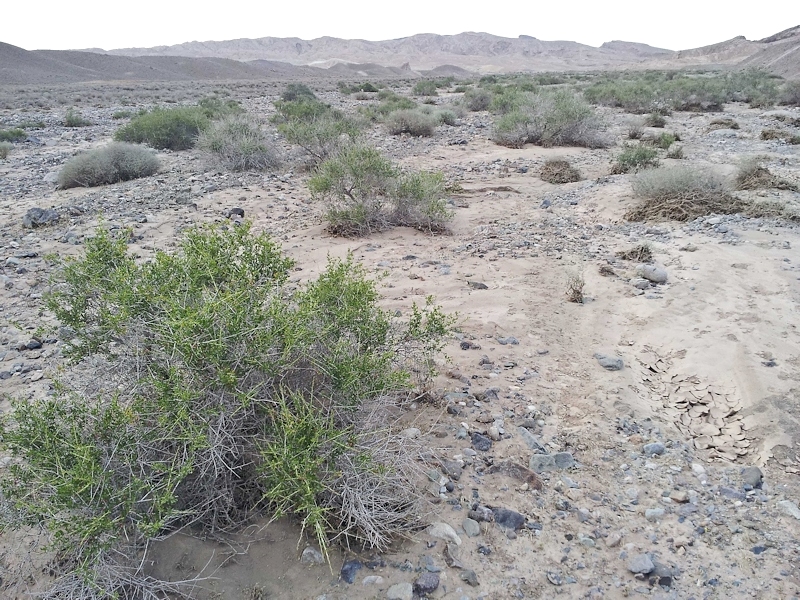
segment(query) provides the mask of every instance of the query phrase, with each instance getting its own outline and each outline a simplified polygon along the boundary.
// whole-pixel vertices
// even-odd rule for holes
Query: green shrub
[[[220,119],[227,116],[242,114],[244,111],[238,101],[231,99],[227,100],[214,96],[200,99],[197,105],[202,109],[206,116],[210,119]]]
[[[446,109],[440,109],[433,113],[437,120],[438,124],[451,126],[455,126],[457,123],[457,116],[452,110]]]
[[[580,181],[580,172],[570,164],[567,160],[561,159],[548,159],[543,166],[540,173],[541,179],[552,184],[562,184]]]
[[[727,214],[741,212],[748,204],[730,194],[730,186],[724,178],[712,171],[688,165],[646,170],[635,175],[632,180],[633,192],[640,202],[626,213],[626,219],[633,221],[656,220],[666,220],[687,221],[710,214]]]
[[[46,127],[46,123],[43,121],[35,121],[27,120],[19,123],[17,127],[24,129],[43,129]]]
[[[121,110],[115,111],[112,115],[112,120],[120,120],[130,118],[132,117],[134,113],[128,110]]]
[[[0,159],[6,159],[13,148],[13,146],[10,142],[2,141],[0,144]]]
[[[506,86],[496,91],[492,98],[489,106],[489,110],[496,114],[504,115],[519,110],[530,101],[530,94],[515,86]]]
[[[320,162],[333,154],[346,145],[355,141],[361,134],[362,124],[325,104],[306,98],[293,101],[280,101],[275,103],[278,113],[273,121],[277,123],[278,129],[290,143],[297,144],[307,152],[315,162]]]
[[[780,100],[781,104],[800,107],[800,81],[796,80],[792,81],[787,81],[784,85],[781,91]]]
[[[660,128],[664,128],[666,123],[666,119],[661,114],[655,113],[650,113],[644,120],[644,125],[649,127]]]
[[[417,108],[416,103],[410,99],[396,94],[390,90],[381,90],[377,97],[381,100],[379,106],[372,106],[368,108],[360,108],[362,114],[372,121],[377,121],[383,119],[392,113],[399,110],[409,110]]]
[[[157,109],[150,112],[138,115],[114,134],[114,140],[134,143],[147,144],[156,149],[184,150],[193,147],[200,132],[208,126],[210,121],[204,110],[198,107],[178,107],[169,109]]]
[[[421,112],[420,110],[398,110],[389,114],[385,120],[388,132],[393,135],[398,135],[403,133],[407,133],[414,136],[429,137],[433,135],[437,124],[437,120],[435,116]]]
[[[87,242],[84,255],[61,263],[47,305],[77,336],[65,349],[73,360],[90,359],[89,365],[105,365],[108,385],[81,387],[77,378],[70,394],[60,385],[56,396],[14,402],[11,413],[0,424],[0,446],[15,459],[0,475],[3,528],[16,530],[35,523],[59,558],[50,565],[54,582],[48,593],[51,598],[164,598],[182,588],[154,579],[144,570],[149,542],[184,527],[186,534],[199,536],[241,529],[259,515],[295,514],[326,553],[331,535],[384,551],[395,536],[421,527],[415,457],[388,427],[390,405],[412,396],[412,367],[430,382],[430,365],[453,321],[429,301],[422,307],[412,306],[406,323],[398,322],[379,306],[377,288],[354,259],[332,260],[318,278],[302,286],[288,285],[292,261],[282,256],[278,244],[244,226],[232,228],[208,227],[189,230],[174,254],[159,253],[144,263],[127,254],[127,232],[116,238],[103,229]]]
[[[464,104],[469,111],[476,112],[483,111],[488,109],[492,100],[492,94],[487,90],[479,88],[471,88],[466,90],[463,97]]]
[[[672,133],[663,132],[654,140],[654,145],[662,149],[669,149],[672,144],[680,138],[677,135]]]
[[[13,128],[11,129],[0,129],[0,142],[9,142],[22,141],[27,139],[28,135],[23,129],[19,128]]]
[[[71,108],[65,113],[64,124],[65,127],[73,128],[84,127],[92,125],[91,121],[84,118],[81,114],[77,112],[72,108]]]
[[[451,216],[443,199],[445,189],[443,177],[438,173],[402,173],[375,149],[361,146],[353,146],[321,164],[317,172],[309,181],[309,188],[316,199],[326,204],[329,230],[336,235],[353,236],[365,235],[397,225],[413,227],[429,231],[441,231]]]
[[[301,83],[289,83],[281,94],[281,100],[288,102],[292,102],[302,100],[317,100],[317,98],[313,91],[306,85]]]
[[[604,147],[606,143],[601,134],[602,125],[594,110],[567,90],[556,90],[551,92],[525,93],[522,103],[519,108],[501,116],[495,120],[492,139],[498,144],[515,148],[519,148],[528,143],[546,146],[567,146]]]
[[[431,80],[421,80],[416,82],[412,89],[412,94],[419,96],[436,96],[438,95],[436,82]]]
[[[199,135],[198,146],[211,154],[216,161],[226,168],[235,171],[258,171],[276,168],[280,163],[278,151],[270,137],[262,128],[256,119],[247,115],[231,115],[214,122]]]
[[[621,154],[617,157],[612,169],[612,174],[618,174],[634,172],[642,169],[658,167],[658,154],[655,149],[644,145],[625,145]]]
[[[278,124],[293,121],[312,121],[316,119],[330,114],[332,110],[330,106],[316,100],[307,98],[301,98],[297,100],[287,101],[280,100],[274,103],[277,113],[272,119],[274,123]]]
[[[110,184],[153,175],[159,170],[159,160],[152,152],[142,147],[130,144],[116,142],[78,155],[68,160],[64,165],[58,175],[57,184],[59,188],[64,189],[75,187],[92,187]]]

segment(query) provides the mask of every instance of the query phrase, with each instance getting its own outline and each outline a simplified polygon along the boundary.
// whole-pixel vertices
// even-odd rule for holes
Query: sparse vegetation
[[[638,144],[640,145],[625,145],[622,152],[618,155],[612,167],[612,174],[618,174],[635,172],[647,168],[653,168],[658,166],[658,152],[653,148],[646,145]]]
[[[112,120],[120,120],[130,118],[132,117],[134,113],[128,110],[117,110],[112,115]]]
[[[580,172],[570,164],[567,160],[561,159],[549,159],[544,164],[540,172],[540,178],[545,181],[554,184],[562,184],[580,181]]]
[[[578,303],[584,303],[584,293],[585,281],[582,274],[579,272],[572,272],[568,274],[566,294],[569,302]]]
[[[376,150],[365,146],[352,146],[321,164],[317,172],[309,181],[309,188],[315,198],[326,205],[329,230],[336,235],[351,236],[362,236],[394,226],[407,226],[431,232],[442,231],[452,216],[446,205],[444,177],[439,173],[421,172],[402,172]]]
[[[159,166],[159,160],[151,151],[138,145],[116,142],[78,155],[72,158],[65,163],[58,175],[57,184],[59,188],[64,189],[76,187],[92,187],[116,183],[148,176],[157,173]]]
[[[798,190],[797,186],[788,181],[773,174],[765,167],[761,163],[757,158],[750,158],[741,161],[738,166],[735,180],[737,190],[750,190],[771,188],[789,190]]]
[[[620,259],[643,263],[648,263],[652,262],[654,257],[652,247],[649,243],[645,242],[623,251],[617,252],[617,255]]]
[[[672,145],[669,149],[666,154],[666,158],[671,159],[675,159],[679,160],[685,158],[683,146],[679,145]]]
[[[666,124],[666,120],[663,115],[653,112],[646,116],[644,120],[644,125],[648,127],[659,128],[664,128]]]
[[[601,134],[602,127],[600,119],[591,108],[567,90],[558,90],[551,92],[525,93],[523,102],[520,107],[499,117],[495,121],[492,139],[498,144],[518,149],[528,142],[545,146],[570,146],[603,147],[606,143]]]
[[[628,128],[627,135],[628,139],[633,140],[640,140],[643,136],[644,132],[640,123],[635,122],[630,124]]]
[[[639,198],[639,203],[626,213],[626,218],[631,221],[660,220],[686,221],[710,214],[728,214],[740,212],[747,207],[747,203],[738,199],[730,194],[730,185],[723,177],[710,170],[687,165],[645,170],[635,175],[632,180],[634,194]]]
[[[281,94],[281,100],[288,102],[294,102],[302,100],[307,100],[316,101],[317,99],[315,94],[307,85],[300,83],[289,83]]]
[[[213,123],[200,134],[198,142],[199,147],[212,155],[213,159],[231,171],[247,171],[251,170],[260,171],[275,168],[280,164],[279,154],[273,141],[254,117],[247,115],[231,115]]]
[[[711,131],[719,129],[733,129],[738,130],[740,127],[737,121],[731,118],[727,117],[725,118],[721,118],[713,119],[710,123],[708,128],[710,132]]]
[[[157,149],[185,150],[194,146],[201,131],[208,127],[210,120],[205,111],[199,107],[177,107],[169,109],[158,109],[136,116],[114,134],[114,140],[119,141],[149,145]]]
[[[71,108],[65,113],[64,124],[65,127],[74,128],[84,127],[92,125],[92,122],[85,118],[78,112]]]
[[[17,530],[33,524],[59,558],[51,564],[53,583],[45,598],[160,598],[189,591],[183,586],[155,579],[143,569],[150,542],[184,527],[191,536],[237,530],[257,515],[294,514],[326,553],[332,535],[345,544],[385,549],[393,538],[421,526],[416,463],[406,440],[391,432],[389,407],[408,398],[416,381],[430,381],[432,359],[453,322],[428,300],[424,306],[412,306],[406,322],[398,322],[379,306],[376,286],[353,259],[331,260],[319,277],[300,287],[287,285],[292,261],[282,256],[278,244],[244,226],[233,228],[205,227],[188,231],[175,254],[160,253],[142,264],[127,253],[127,231],[116,237],[102,229],[87,241],[85,254],[59,264],[58,284],[46,303],[62,323],[78,335],[65,349],[73,360],[90,359],[97,375],[88,386],[59,387],[55,396],[15,401],[0,425],[0,446],[15,459],[0,475],[3,527]]]
[[[425,137],[429,137],[433,135],[438,123],[436,117],[431,114],[426,114],[417,109],[412,109],[408,110],[398,110],[393,112],[386,117],[385,121],[388,132],[393,135],[397,135],[407,133],[413,136]]]
[[[680,138],[675,134],[671,133],[663,132],[654,140],[654,145],[662,149],[666,150],[670,148],[672,144]]]
[[[492,94],[487,90],[480,88],[471,88],[464,91],[463,102],[468,111],[477,112],[486,110],[489,108],[492,98]]]
[[[24,129],[42,129],[46,127],[46,123],[40,120],[36,121],[30,120],[26,120],[18,123],[17,127]]]
[[[0,142],[11,142],[22,141],[26,139],[28,135],[23,129],[19,128],[12,128],[10,129],[0,129]]]
[[[0,159],[6,159],[13,148],[13,144],[9,142],[4,141],[0,141]]]
[[[438,95],[436,82],[432,80],[423,80],[425,79],[416,82],[412,89],[412,94],[419,96],[423,96],[430,97]]]

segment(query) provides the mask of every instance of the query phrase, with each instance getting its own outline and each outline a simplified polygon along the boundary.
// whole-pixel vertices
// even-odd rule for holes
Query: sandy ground
[[[149,555],[154,574],[171,577],[209,576],[195,597],[256,600],[262,598],[388,598],[389,588],[432,572],[440,577],[433,598],[793,598],[799,594],[800,522],[786,506],[798,502],[800,462],[800,230],[794,223],[716,216],[691,223],[630,224],[621,217],[634,200],[627,175],[609,176],[611,157],[620,150],[501,148],[487,141],[486,115],[472,115],[428,141],[372,135],[391,156],[407,166],[442,169],[465,190],[453,197],[454,217],[449,235],[432,236],[400,228],[353,241],[326,234],[319,206],[311,202],[300,171],[269,175],[223,176],[192,151],[166,155],[167,175],[95,190],[54,191],[41,178],[74,150],[102,143],[113,130],[110,120],[81,134],[49,127],[42,133],[44,146],[20,145],[0,167],[0,241],[4,274],[13,283],[0,290],[0,369],[14,372],[0,383],[6,394],[25,397],[46,393],[60,360],[57,340],[35,350],[15,350],[42,323],[52,323],[40,305],[47,278],[46,253],[74,254],[100,218],[113,225],[132,225],[139,239],[131,250],[143,254],[173,245],[174,236],[190,224],[219,220],[224,209],[239,205],[257,229],[272,232],[299,266],[298,281],[315,276],[329,257],[352,254],[380,279],[384,306],[402,311],[431,294],[446,311],[458,314],[458,334],[448,343],[437,380],[438,403],[411,406],[401,425],[420,429],[420,441],[433,452],[425,470],[438,469],[437,457],[464,467],[451,492],[440,494],[438,483],[420,482],[431,508],[430,522],[448,522],[459,537],[460,569],[447,566],[445,542],[423,531],[380,557],[334,551],[332,565],[303,565],[298,558],[307,544],[292,522],[262,523],[225,543],[173,536]],[[772,171],[800,182],[798,148],[758,139],[771,118],[763,112],[733,105],[727,110],[742,126],[728,138],[707,132],[708,121],[720,115],[674,114],[666,129],[680,132],[688,160],[730,170],[738,157],[761,154]],[[686,399],[693,393],[723,407],[716,430],[731,432],[729,446],[744,453],[727,457],[697,442],[697,425],[680,421],[700,400]],[[541,491],[491,467],[511,462],[528,467],[532,454],[570,452],[576,463],[567,469],[543,472]],[[511,509],[525,516],[527,525],[514,533],[487,522],[473,538],[463,524],[473,503]],[[668,272],[667,284],[634,288],[639,265],[614,255],[645,240],[653,246],[656,263]],[[544,159],[567,156],[583,173],[583,181],[556,187],[537,177]],[[58,224],[30,231],[21,226],[22,217],[30,206],[57,207],[64,216]],[[467,433],[488,433],[492,425],[504,431],[487,452],[473,451]],[[585,279],[584,304],[567,302],[567,280],[578,272]],[[634,575],[630,563],[644,553],[658,565],[649,575]],[[611,132],[620,138],[631,116],[605,111]],[[351,585],[340,578],[342,562],[355,559],[364,564]],[[623,370],[603,370],[594,355],[599,352],[623,358]],[[7,598],[23,598],[27,586],[5,580]],[[798,192],[756,192],[798,204]],[[760,467],[764,483],[749,485],[748,465]],[[663,442],[662,454],[644,454],[643,444]],[[250,110],[267,111],[265,101],[253,101]]]

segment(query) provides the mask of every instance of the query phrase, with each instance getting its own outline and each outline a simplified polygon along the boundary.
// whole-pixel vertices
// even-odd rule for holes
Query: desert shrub
[[[791,145],[800,145],[800,135],[791,135],[786,141],[787,143]]]
[[[432,80],[423,80],[425,79],[416,82],[412,89],[412,94],[419,96],[436,96],[438,95],[436,82]]]
[[[149,150],[133,144],[116,142],[78,155],[68,160],[64,165],[58,175],[57,182],[58,187],[62,189],[77,187],[92,187],[120,182],[152,175],[158,171],[160,160]]]
[[[644,134],[642,127],[642,125],[637,122],[629,123],[627,134],[628,139],[633,140],[637,140],[641,139]]]
[[[476,112],[483,111],[488,109],[492,100],[492,94],[487,90],[479,88],[470,88],[464,92],[463,100],[466,107],[469,111]]]
[[[288,102],[292,102],[300,100],[316,100],[317,98],[313,91],[306,85],[301,83],[289,83],[281,94],[281,100]]]
[[[413,370],[429,382],[431,363],[453,321],[429,301],[423,307],[412,305],[408,319],[401,323],[379,307],[377,287],[353,259],[331,260],[319,277],[302,286],[288,285],[292,263],[266,235],[255,235],[247,224],[237,228],[206,227],[189,230],[174,254],[159,253],[143,264],[127,253],[127,231],[117,238],[103,229],[87,242],[84,255],[59,263],[57,284],[46,303],[62,324],[78,334],[65,349],[71,359],[94,370],[96,385],[62,384],[55,396],[14,402],[11,413],[0,424],[0,446],[15,459],[0,475],[3,528],[19,528],[35,523],[59,558],[51,567],[55,581],[46,598],[166,598],[169,584],[152,578],[143,567],[149,542],[183,527],[190,536],[238,530],[258,515],[295,514],[326,552],[331,534],[346,542],[384,550],[395,536],[420,527],[415,462],[406,441],[389,430],[389,407],[409,396],[414,384]]]
[[[800,81],[795,80],[793,81],[787,81],[784,85],[780,95],[780,103],[784,105],[800,107]]]
[[[256,119],[248,115],[233,115],[214,122],[199,135],[198,146],[203,150],[211,154],[214,160],[226,168],[235,171],[265,170],[275,168],[280,163],[279,154],[273,141]]]
[[[329,230],[336,235],[353,236],[365,235],[397,225],[409,226],[431,231],[442,230],[451,216],[443,199],[445,192],[444,180],[439,173],[403,173],[375,149],[362,146],[352,146],[321,164],[317,172],[309,181],[309,188],[316,199],[326,204]]]
[[[12,142],[25,140],[28,136],[24,130],[20,128],[13,128],[9,129],[0,129],[0,142]]]
[[[646,116],[644,120],[644,125],[648,127],[660,128],[664,128],[666,124],[666,119],[661,114],[653,112]]]
[[[372,99],[373,96],[371,94],[363,92],[356,92],[353,96],[355,100],[368,100]]]
[[[440,109],[433,113],[439,125],[455,126],[457,123],[457,116],[455,112],[449,109]]]
[[[492,139],[498,144],[515,148],[519,148],[528,142],[545,146],[570,146],[601,147],[606,144],[601,135],[602,125],[594,110],[567,90],[557,90],[552,92],[526,93],[524,102],[519,108],[495,119]]]
[[[752,218],[776,218],[785,219],[791,221],[800,221],[800,212],[796,209],[789,206],[784,202],[777,200],[765,200],[763,201],[757,201],[752,203],[745,208],[744,214]]]
[[[623,251],[616,252],[616,255],[624,260],[635,261],[635,262],[648,263],[652,262],[654,257],[652,247],[649,243],[645,242]]]
[[[0,144],[0,159],[6,159],[13,148],[13,146],[10,142],[2,141]]]
[[[773,174],[765,167],[761,163],[757,158],[748,158],[739,162],[735,178],[736,189],[741,190],[750,190],[771,188],[789,190],[796,190],[797,186],[788,181]]]
[[[625,145],[622,152],[618,155],[612,168],[612,174],[618,174],[634,172],[642,169],[658,167],[658,154],[655,149],[644,145]]]
[[[466,93],[470,88],[471,90],[470,86],[466,85],[457,85],[453,90],[454,93]]]
[[[674,142],[678,140],[678,136],[672,133],[662,132],[654,141],[654,145],[662,149],[669,149]]]
[[[669,148],[666,154],[666,158],[671,159],[685,159],[683,146],[678,145],[674,145]]]
[[[303,98],[295,101],[285,101],[275,102],[278,113],[273,121],[277,123],[278,131],[284,135],[288,141],[303,148],[315,162],[320,162],[354,141],[360,136],[362,128],[361,123],[343,113],[315,100]]]
[[[585,281],[582,274],[579,272],[568,273],[566,292],[568,301],[575,303],[584,303],[584,293]]]
[[[710,214],[728,214],[742,211],[748,204],[730,195],[730,184],[721,176],[712,171],[692,166],[677,166],[673,167],[645,170],[635,175],[632,180],[634,194],[639,198],[639,203],[626,213],[626,218],[632,221],[655,220],[667,220],[686,221]]]
[[[554,184],[561,184],[580,181],[580,172],[570,164],[567,160],[561,159],[548,159],[542,167],[540,174],[540,178],[545,181]]]
[[[225,99],[214,96],[203,98],[197,102],[197,106],[202,109],[205,115],[210,119],[220,119],[230,115],[242,114],[244,110],[241,106],[238,101],[231,99]]]
[[[185,150],[194,146],[200,132],[209,126],[210,121],[204,110],[198,107],[178,107],[169,109],[157,109],[150,112],[138,115],[118,130],[113,136],[116,141],[145,144],[158,149]]]
[[[386,117],[385,122],[388,132],[393,135],[398,135],[403,133],[407,133],[414,136],[429,137],[433,135],[437,124],[437,118],[431,114],[426,114],[419,110],[402,110],[394,111]]]
[[[18,123],[17,127],[24,129],[42,129],[46,127],[46,122],[42,121],[25,120]]]
[[[504,115],[520,109],[524,105],[528,103],[530,97],[529,93],[516,86],[506,86],[504,87],[499,87],[495,92],[490,103],[489,110],[495,114]]]
[[[128,110],[121,110],[115,111],[112,115],[112,120],[120,120],[130,118],[132,117],[134,113]]]
[[[73,128],[84,127],[92,125],[91,121],[90,121],[83,117],[80,113],[76,112],[73,108],[69,108],[65,115],[64,122],[65,127]]]
[[[719,129],[739,129],[740,127],[738,123],[732,118],[727,117],[725,118],[720,118],[712,120],[709,125],[708,129],[711,131]]]
[[[311,121],[329,114],[333,111],[331,107],[315,99],[301,98],[297,100],[288,101],[280,100],[275,102],[276,114],[272,119],[274,123],[279,124],[292,121]]]

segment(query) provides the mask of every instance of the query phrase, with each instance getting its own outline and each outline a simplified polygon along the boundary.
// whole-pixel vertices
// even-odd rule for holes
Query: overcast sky
[[[185,42],[273,36],[309,39],[324,36],[373,40],[392,39],[420,33],[456,34],[465,31],[480,31],[513,38],[523,33],[543,40],[571,40],[595,46],[611,40],[633,41],[676,50],[703,46],[743,35],[750,39],[759,39],[800,24],[800,0],[765,1],[744,3],[733,0],[673,0],[661,3],[636,0],[567,0],[540,2],[533,0],[504,0],[473,2],[466,0],[398,0],[389,3],[376,0],[285,0],[271,1],[135,0],[128,2],[109,0],[3,0],[0,41],[30,49],[56,49],[146,47]]]

